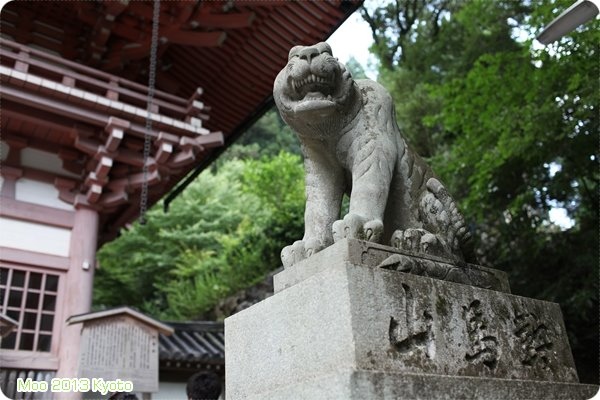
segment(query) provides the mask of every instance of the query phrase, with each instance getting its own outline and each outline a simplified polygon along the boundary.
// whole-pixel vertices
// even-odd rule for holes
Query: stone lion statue
[[[431,169],[411,148],[401,134],[395,119],[393,100],[385,88],[370,79],[354,80],[344,65],[336,60],[328,43],[319,43],[312,46],[295,46],[290,50],[287,64],[277,76],[274,83],[274,99],[282,118],[298,135],[303,151],[306,175],[305,235],[302,239],[283,249],[281,256],[284,267],[289,267],[343,238],[355,238],[389,245],[405,251],[440,256],[455,262],[474,261],[469,232],[464,219],[443,185],[434,175]],[[344,193],[350,196],[349,213],[340,219],[340,210]]]

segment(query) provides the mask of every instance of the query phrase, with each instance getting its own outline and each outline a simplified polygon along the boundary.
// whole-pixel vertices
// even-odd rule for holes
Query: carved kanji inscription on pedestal
[[[497,338],[495,336],[488,334],[488,321],[483,312],[480,300],[474,300],[467,306],[463,306],[463,313],[467,327],[469,347],[465,357],[466,361],[480,362],[490,369],[494,369],[496,367],[498,360]]]
[[[515,327],[514,333],[519,339],[521,343],[522,353],[521,362],[524,366],[531,367],[537,367],[544,370],[549,369],[554,360],[552,332],[548,327],[536,314],[522,312],[515,310],[515,316],[513,320]]]
[[[410,288],[406,285],[402,284],[404,295],[404,318],[400,318],[390,317],[389,330],[389,337],[390,343],[394,349],[401,353],[408,353],[414,350],[422,349],[428,358],[432,360],[435,356],[435,347],[434,336],[432,326],[433,322],[433,318],[431,314],[426,308],[419,305],[415,300]]]

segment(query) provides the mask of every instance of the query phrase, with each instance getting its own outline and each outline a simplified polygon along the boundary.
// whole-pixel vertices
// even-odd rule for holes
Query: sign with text
[[[158,392],[159,348],[159,332],[168,334],[160,323],[149,325],[147,316],[143,319],[137,318],[137,312],[127,312],[114,314],[108,313],[99,318],[82,317],[75,322],[83,322],[81,349],[79,360],[79,378],[100,379],[107,381],[119,380],[132,382],[134,392]]]
[[[82,335],[82,349],[80,356],[79,378],[101,378],[108,380],[120,379],[133,382],[135,392],[153,392],[158,391],[158,332],[126,316],[122,316],[106,321],[96,321],[84,324]]]

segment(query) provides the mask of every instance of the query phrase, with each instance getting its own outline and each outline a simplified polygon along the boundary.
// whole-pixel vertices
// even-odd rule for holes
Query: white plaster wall
[[[9,149],[10,149],[9,145],[5,142],[4,141],[0,141],[0,160],[4,161],[6,158],[8,154]]]
[[[2,217],[0,217],[0,246],[29,251],[65,257],[69,257],[70,237],[70,230],[68,229],[54,227]]]
[[[59,174],[64,176],[77,177],[78,176],[63,169],[62,166],[62,160],[55,154],[31,148],[25,148],[21,150],[21,165],[41,170]]]
[[[159,381],[159,391],[155,393],[152,393],[151,400],[187,400],[186,389],[186,382],[169,382]]]
[[[16,181],[16,192],[15,194],[16,200],[42,205],[49,207],[72,211],[74,209],[73,205],[66,203],[59,199],[59,191],[52,184],[23,178]]]

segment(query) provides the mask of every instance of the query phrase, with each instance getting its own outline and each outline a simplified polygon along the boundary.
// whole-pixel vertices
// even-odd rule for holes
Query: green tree
[[[238,203],[240,186],[234,178],[241,174],[242,165],[238,162],[231,164],[216,175],[205,173],[178,198],[168,214],[163,213],[161,207],[157,206],[149,211],[147,224],[141,225],[137,222],[122,231],[119,238],[103,246],[98,253],[100,267],[95,280],[94,303],[99,306],[103,305],[110,306],[124,304],[141,307],[146,300],[162,301],[156,290],[156,282],[166,276],[172,271],[184,249],[200,248],[214,251],[219,248],[219,235],[232,232],[244,217],[238,210],[228,205]]]
[[[363,67],[354,57],[350,57],[346,63],[345,64],[346,68],[349,70],[352,75],[353,79],[363,79],[367,78],[365,71]]]
[[[563,310],[580,377],[585,382],[597,382],[598,372],[598,156],[599,65],[597,59],[600,23],[594,21],[548,49],[535,50],[532,40],[518,39],[525,33],[535,34],[569,5],[571,1],[484,1],[442,2],[433,1],[417,2],[420,8],[399,10],[400,15],[417,15],[410,24],[387,17],[400,7],[411,6],[413,2],[393,2],[368,14],[380,17],[368,19],[376,37],[374,51],[382,61],[381,80],[395,96],[399,122],[412,143],[425,155],[462,204],[462,208],[478,235],[481,262],[508,271],[514,293],[536,298],[559,302]],[[575,224],[569,230],[553,225],[548,213],[554,207],[565,207]],[[404,35],[402,39],[393,37],[393,32]],[[433,26],[430,18],[440,16]]]
[[[179,197],[172,203],[169,213],[165,214],[158,206],[149,211],[147,225],[134,224],[122,233],[120,238],[104,246],[98,253],[101,267],[95,280],[94,303],[96,308],[120,305],[134,306],[157,317],[167,319],[199,319],[222,298],[258,281],[269,271],[280,266],[279,255],[281,248],[302,235],[302,214],[304,202],[303,175],[300,157],[283,152],[278,155],[257,160],[231,160],[225,163],[214,173],[206,171]]]
[[[517,1],[504,2],[483,0],[459,1],[431,1],[413,0],[389,2],[386,6],[370,12],[375,16],[367,19],[373,32],[375,44],[371,50],[381,59],[389,58],[389,53],[394,52],[393,62],[380,62],[379,80],[400,100],[396,102],[397,119],[411,143],[421,155],[427,158],[442,151],[448,142],[448,132],[439,124],[433,122],[441,109],[440,99],[430,93],[430,85],[438,85],[454,78],[464,76],[481,54],[490,54],[518,47],[512,37],[511,32],[518,20],[524,20],[526,9]],[[383,48],[376,43],[389,43],[390,49]],[[402,37],[394,39],[394,32]],[[369,14],[365,8],[362,14]],[[392,18],[397,13],[399,19]]]
[[[371,50],[378,58],[383,69],[390,70],[399,64],[400,59],[406,59],[407,48],[415,37],[413,33],[417,30],[426,30],[433,36],[437,36],[444,15],[455,7],[455,0],[432,0],[428,1],[418,0],[390,0],[386,4],[370,9],[365,5],[360,8],[360,12],[363,18],[370,26],[374,42]]]
[[[440,118],[445,129],[456,134],[447,156],[443,155],[437,163],[442,174],[449,177],[455,187],[462,187],[464,209],[479,223],[479,230],[486,239],[481,241],[484,259],[510,272],[514,292],[561,303],[582,381],[596,381],[598,368],[596,345],[598,338],[598,180],[598,106],[600,99],[597,82],[600,71],[596,57],[600,26],[597,22],[552,47],[552,51],[532,51],[530,41],[524,43],[520,49],[481,56],[464,79],[456,79],[444,85],[439,93],[444,105]],[[550,208],[564,206],[575,223],[571,229],[563,230],[553,227],[548,215]]]
[[[220,247],[218,251],[208,251],[201,249],[186,251],[172,273],[174,279],[158,286],[166,295],[168,308],[153,312],[164,318],[179,319],[202,319],[204,314],[221,299],[241,289],[251,286],[264,278],[264,275],[280,266],[279,253],[284,246],[301,236],[302,232],[302,216],[304,205],[304,184],[302,167],[298,156],[283,152],[275,157],[244,161],[242,172],[239,176],[240,188],[238,194],[240,201],[230,207],[239,206],[245,216],[234,232],[220,235],[219,240]],[[256,205],[248,208],[248,200]]]
[[[300,145],[296,134],[283,122],[275,106],[266,113],[239,138],[218,160],[217,165],[221,165],[229,160],[237,158],[242,159],[259,159],[266,156],[271,157],[278,155],[282,150],[294,154],[300,154]]]

